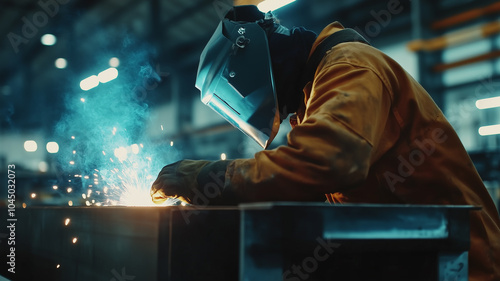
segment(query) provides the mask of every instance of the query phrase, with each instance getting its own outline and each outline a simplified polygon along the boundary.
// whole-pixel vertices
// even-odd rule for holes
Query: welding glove
[[[223,196],[226,168],[231,161],[216,161],[194,160],[183,160],[165,166],[160,172],[152,186],[150,194],[154,203],[159,204],[170,198],[178,199],[188,204],[201,205],[215,205],[228,204],[230,200]]]

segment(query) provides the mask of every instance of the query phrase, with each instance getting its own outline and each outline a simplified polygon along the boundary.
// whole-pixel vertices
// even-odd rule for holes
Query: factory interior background
[[[68,0],[26,1],[1,0],[0,31],[2,35],[0,74],[0,166],[15,165],[17,174],[17,203],[23,206],[48,205],[78,206],[119,204],[138,205],[150,203],[148,190],[159,169],[165,165],[181,159],[231,159],[252,157],[261,148],[200,101],[200,93],[194,86],[199,55],[224,13],[233,5],[256,4],[262,1],[204,0],[92,1]],[[330,22],[337,21],[360,32],[375,46],[396,60],[427,89],[458,133],[483,179],[498,203],[500,180],[500,113],[499,102],[500,80],[498,3],[494,1],[443,0],[439,1],[355,1],[297,0],[274,11],[284,26],[304,26],[318,33]],[[290,126],[285,120],[271,148],[285,143]]]
[[[271,9],[286,27],[303,26],[318,33],[329,23],[336,21],[359,32],[373,45],[400,63],[430,94],[457,132],[498,208],[500,204],[500,1],[434,0],[309,0],[267,1],[281,6],[266,6],[258,0],[39,0],[0,0],[0,164],[3,181],[0,206],[6,208],[13,203],[17,209],[50,206],[96,210],[108,206],[151,206],[150,186],[163,166],[182,159],[203,159],[207,160],[249,158],[262,149],[257,143],[233,127],[219,115],[201,102],[195,82],[200,53],[227,10],[235,5],[254,4],[264,11]],[[129,241],[121,235],[122,227],[135,234],[143,233],[126,225],[143,225],[139,215],[131,214],[130,221],[96,221],[103,224],[110,223],[109,232],[123,241]],[[79,214],[76,210],[73,217],[63,217],[36,230],[41,232],[76,224]],[[103,280],[123,280],[111,278],[126,273],[120,266],[103,259]],[[92,245],[94,240],[57,231],[69,248],[71,244]],[[287,143],[286,135],[292,129],[286,119],[270,149]],[[7,189],[8,170],[15,170],[15,200],[9,201]],[[70,267],[59,260],[51,261],[50,268]],[[141,268],[128,265],[127,272],[141,272]],[[4,243],[7,234],[0,230],[0,243]],[[115,244],[102,242],[99,246],[112,248]],[[130,243],[130,251],[141,248]],[[56,236],[50,243],[59,243]],[[94,262],[99,260],[84,256]]]

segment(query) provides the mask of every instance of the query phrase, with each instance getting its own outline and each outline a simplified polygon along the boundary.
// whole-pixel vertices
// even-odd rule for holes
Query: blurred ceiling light
[[[40,39],[42,44],[47,46],[51,46],[55,44],[57,41],[57,37],[52,34],[44,34]]]
[[[118,77],[118,72],[116,68],[109,68],[99,73],[98,76],[99,82],[104,83],[106,83]]]
[[[109,60],[109,64],[110,66],[115,68],[119,66],[120,62],[120,60],[118,58],[114,57]]]
[[[55,64],[56,68],[61,69],[63,69],[67,67],[67,60],[63,58],[59,58],[55,60]]]
[[[47,151],[50,153],[57,153],[59,150],[59,146],[57,142],[48,142],[46,146]]]
[[[487,109],[491,108],[500,107],[500,97],[491,97],[493,98],[489,98],[478,100],[476,102],[476,107],[479,109]]]
[[[80,82],[80,88],[85,91],[87,91],[99,85],[99,80],[98,76],[94,75],[91,76],[85,79]]]
[[[24,149],[28,152],[35,152],[37,149],[37,143],[33,140],[28,140],[26,141],[25,141],[24,145]]]
[[[479,133],[481,136],[485,136],[494,135],[500,134],[500,124],[498,125],[484,126],[479,128]]]
[[[278,9],[289,4],[293,2],[295,2],[295,0],[267,0],[258,4],[257,6],[260,11],[265,13],[269,11],[273,11]]]
[[[47,172],[49,167],[48,168],[48,163],[44,161],[40,161],[42,162],[39,162],[38,166],[39,170],[41,173],[45,173]]]

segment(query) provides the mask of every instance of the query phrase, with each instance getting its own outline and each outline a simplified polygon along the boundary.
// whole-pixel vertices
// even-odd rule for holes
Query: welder
[[[291,114],[292,130],[288,133],[286,145],[256,153],[254,158],[220,161],[184,160],[165,166],[152,186],[151,195],[154,202],[159,203],[169,198],[178,198],[190,204],[205,205],[233,204],[262,201],[326,201],[334,204],[347,203],[453,205],[467,205],[482,206],[481,210],[471,213],[471,245],[469,253],[469,280],[500,280],[500,218],[493,202],[471,160],[454,130],[430,96],[399,64],[369,44],[359,35],[337,22],[331,23],[318,35],[301,27],[289,29],[283,26],[269,13],[263,14],[254,6],[233,7],[221,22],[201,55],[196,84],[201,93],[201,100],[266,149],[275,136],[282,121]]]

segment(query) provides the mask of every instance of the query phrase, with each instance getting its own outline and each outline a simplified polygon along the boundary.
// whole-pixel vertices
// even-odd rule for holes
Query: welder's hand
[[[202,168],[212,161],[194,160],[182,160],[165,166],[160,172],[157,178],[153,184],[150,193],[154,203],[159,204],[170,198],[176,198],[186,203],[192,204],[192,199],[194,196],[195,191],[194,190],[198,188],[197,177]]]

